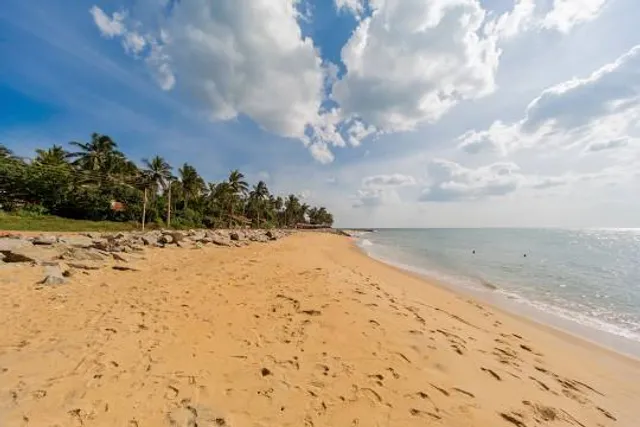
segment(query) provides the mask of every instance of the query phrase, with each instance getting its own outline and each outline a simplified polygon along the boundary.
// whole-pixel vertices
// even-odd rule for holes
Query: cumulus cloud
[[[435,159],[429,164],[428,171],[431,182],[423,191],[420,200],[438,202],[476,200],[491,196],[501,196],[514,192],[525,180],[524,176],[519,172],[519,168],[516,164],[509,162],[500,162],[475,169],[466,168],[454,162],[441,159]]]
[[[485,30],[488,33],[494,33],[500,38],[506,39],[511,38],[531,27],[534,22],[535,0],[516,0],[512,10],[504,13],[497,19],[488,23]]]
[[[629,139],[625,138],[616,139],[607,141],[597,141],[590,144],[586,147],[586,151],[595,152],[606,150],[614,149],[629,146]]]
[[[358,190],[355,199],[354,207],[372,207],[392,204],[396,204],[401,202],[397,189],[403,187],[407,187],[416,185],[416,179],[410,175],[398,174],[383,175],[370,176],[363,178],[361,186]]]
[[[328,163],[334,160],[334,147],[355,146],[377,134],[412,130],[422,124],[435,122],[462,101],[480,98],[493,93],[500,54],[500,43],[542,22],[533,0],[514,0],[512,9],[498,16],[487,12],[479,0],[428,1],[418,0],[335,0],[336,10],[352,12],[358,19],[358,25],[341,51],[344,72],[338,80],[338,66],[323,61],[312,39],[303,34],[299,23],[310,16],[302,9],[309,4],[296,0],[193,0],[172,3],[170,10],[161,9],[162,4],[149,1],[146,8],[156,7],[161,20],[154,26],[145,26],[122,10],[109,15],[95,5],[89,11],[104,38],[118,38],[127,53],[146,62],[152,75],[162,89],[170,90],[177,86],[192,97],[212,120],[232,120],[244,115],[250,118],[263,129],[280,136],[301,140],[319,162]],[[605,0],[581,0],[589,3],[578,13],[567,7],[565,0],[555,0],[545,27],[564,30],[571,27],[566,22],[585,22],[600,13]],[[482,150],[481,143],[462,143],[466,151]]]
[[[412,176],[400,174],[392,174],[390,175],[377,175],[365,177],[362,182],[362,186],[366,188],[373,188],[396,187],[404,186],[415,185],[416,181]]]
[[[110,17],[101,9],[94,5],[90,10],[90,14],[93,16],[94,22],[104,37],[111,38],[125,34],[124,18],[126,16],[122,13],[116,12]]]
[[[353,14],[357,17],[360,17],[364,12],[365,7],[364,0],[335,0],[335,6],[338,11],[347,11]]]
[[[604,66],[585,78],[566,81],[545,90],[528,105],[524,116],[520,121],[509,124],[496,121],[486,130],[468,132],[461,136],[459,148],[469,152],[477,152],[498,149],[504,153],[518,148],[539,146],[588,147],[587,151],[601,151],[608,148],[617,148],[627,145],[624,141],[637,136],[640,109],[640,46],[636,46],[612,63]]]
[[[354,116],[382,131],[402,131],[411,130],[421,123],[434,122],[461,100],[478,98],[491,93],[495,87],[495,77],[499,54],[494,37],[484,36],[480,33],[485,17],[485,12],[476,0],[462,0],[454,2],[429,2],[388,0],[372,2],[373,14],[361,22],[343,49],[341,56],[347,71],[345,76],[334,85],[333,96],[347,117]]]
[[[554,0],[552,8],[544,18],[541,24],[543,28],[550,28],[565,33],[569,32],[573,27],[579,24],[593,20],[600,14],[609,0]]]

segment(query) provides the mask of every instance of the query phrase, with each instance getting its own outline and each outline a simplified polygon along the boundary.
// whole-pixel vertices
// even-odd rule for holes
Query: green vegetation
[[[76,151],[69,151],[58,145],[45,149],[36,149],[36,157],[31,160],[20,159],[4,146],[0,147],[0,229],[66,230],[116,230],[129,229],[141,222],[144,214],[145,222],[151,226],[184,228],[249,226],[258,228],[293,227],[300,223],[331,226],[333,222],[333,216],[324,207],[310,207],[293,194],[284,198],[271,194],[265,182],[261,181],[251,187],[244,179],[244,175],[238,170],[231,171],[227,180],[216,183],[206,183],[193,166],[186,163],[178,169],[178,176],[173,176],[173,168],[160,156],[142,160],[141,166],[127,158],[109,136],[94,133],[89,142],[72,142],[68,145]]]
[[[88,232],[95,231],[107,232],[114,231],[129,231],[138,227],[139,225],[134,223],[107,221],[100,221],[78,220],[63,218],[51,215],[35,215],[28,213],[16,212],[8,213],[0,212],[0,230],[7,231],[40,231],[71,232],[84,231]]]

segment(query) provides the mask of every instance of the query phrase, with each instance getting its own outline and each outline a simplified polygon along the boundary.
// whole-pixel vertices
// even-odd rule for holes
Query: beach
[[[547,426],[636,426],[640,415],[640,362],[546,327],[501,311],[433,283],[365,256],[348,237],[307,231],[276,241],[235,248],[215,247],[149,249],[135,265],[135,271],[104,270],[75,272],[63,286],[39,286],[42,268],[8,264],[0,269],[0,426],[335,426]]]

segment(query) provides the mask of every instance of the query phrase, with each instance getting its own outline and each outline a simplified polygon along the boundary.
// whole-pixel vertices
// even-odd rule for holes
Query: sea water
[[[387,229],[359,235],[358,244],[370,256],[406,269],[438,279],[442,283],[502,307],[635,356],[640,356],[640,229]]]

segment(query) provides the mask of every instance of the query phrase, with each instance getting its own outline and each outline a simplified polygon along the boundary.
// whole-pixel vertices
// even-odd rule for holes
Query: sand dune
[[[0,426],[347,426],[503,426],[508,427],[559,426],[637,426],[640,415],[640,363],[494,310],[365,257],[344,237],[304,232],[270,244],[253,244],[244,248],[152,249],[134,266],[141,271],[100,270],[74,274],[68,284],[52,288],[35,285],[43,274],[39,268],[10,265],[0,267]]]

